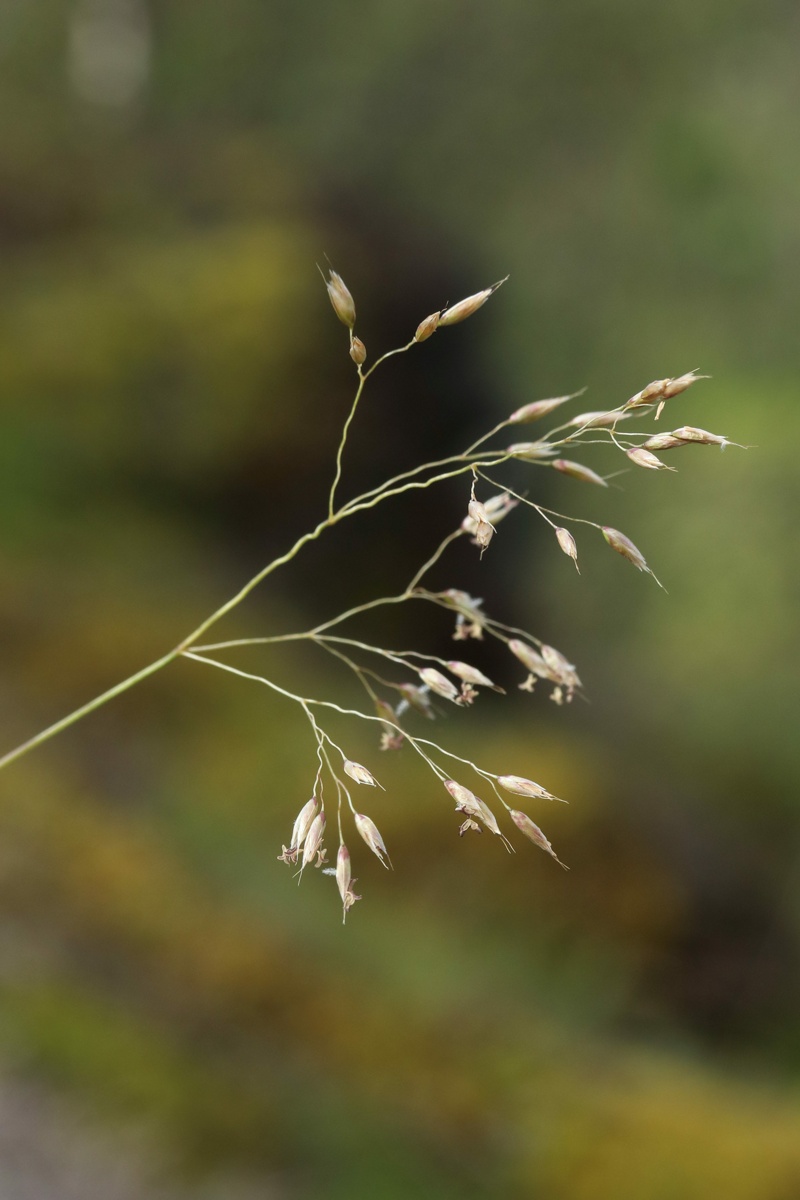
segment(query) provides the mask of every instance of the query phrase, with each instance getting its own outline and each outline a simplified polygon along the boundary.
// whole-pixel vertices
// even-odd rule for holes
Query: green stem
[[[0,758],[0,769],[19,758],[37,746],[51,738],[118,695],[124,692],[173,661],[181,652],[177,648],[169,653],[108,690],[20,745]]]

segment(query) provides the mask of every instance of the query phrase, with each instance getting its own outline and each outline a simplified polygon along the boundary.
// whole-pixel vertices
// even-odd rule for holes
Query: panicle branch
[[[350,756],[321,722],[324,715],[374,724],[381,752],[410,750],[446,789],[463,819],[457,833],[490,831],[510,851],[513,846],[490,806],[469,786],[451,778],[446,763],[453,763],[483,791],[488,784],[502,809],[501,820],[564,867],[547,837],[528,815],[507,805],[503,792],[535,802],[561,800],[544,786],[508,770],[498,775],[414,731],[417,721],[434,722],[441,714],[441,701],[463,708],[478,701],[482,689],[504,695],[506,690],[468,659],[414,649],[398,651],[331,631],[374,610],[418,602],[432,604],[455,620],[452,638],[461,643],[491,639],[506,658],[497,665],[501,674],[516,663],[525,670],[518,688],[529,693],[543,680],[556,704],[568,703],[584,689],[575,665],[562,652],[527,630],[512,627],[486,612],[483,601],[454,586],[435,592],[423,586],[423,579],[456,541],[467,538],[483,558],[493,545],[498,525],[518,508],[531,509],[553,530],[559,549],[578,566],[578,543],[568,526],[581,525],[600,533],[609,547],[659,583],[638,546],[626,534],[601,522],[556,512],[528,496],[521,474],[548,468],[558,476],[607,490],[611,476],[572,456],[588,447],[600,446],[640,469],[675,472],[659,455],[687,445],[737,446],[726,437],[686,424],[664,434],[628,428],[633,417],[660,416],[666,405],[705,377],[695,371],[653,381],[615,407],[577,413],[546,431],[537,439],[496,446],[495,439],[509,427],[543,421],[580,397],[584,391],[525,402],[462,451],[402,471],[341,504],[336,504],[350,431],[371,376],[389,359],[424,344],[435,332],[460,324],[478,312],[509,277],[435,311],[421,321],[409,341],[379,356],[368,369],[366,344],[355,332],[357,304],[342,277],[332,268],[322,277],[335,315],[348,331],[348,352],[356,371],[356,385],[337,446],[326,516],[287,551],[265,566],[170,652],[1,757],[2,768],[180,657],[262,685],[297,706],[309,723],[315,746],[310,796],[299,809],[279,860],[297,868],[298,881],[310,865],[335,878],[344,920],[356,901],[350,851],[344,837],[345,820],[350,820],[359,839],[388,870],[392,865],[383,837],[371,816],[357,811],[349,789],[354,786],[384,790],[370,767]],[[360,513],[413,491],[461,481],[464,518],[444,535],[400,593],[359,603],[305,631],[263,634],[201,645],[203,635],[246,599],[253,590],[325,532]],[[207,656],[211,653],[290,643],[306,643],[322,648],[347,670],[366,696],[368,711],[328,699],[301,695],[266,676]],[[334,865],[327,866],[326,836],[332,805],[333,796],[339,843]],[[478,496],[479,481],[497,490],[492,495]],[[512,472],[509,479],[497,479],[488,471]],[[380,658],[384,675],[366,664]]]

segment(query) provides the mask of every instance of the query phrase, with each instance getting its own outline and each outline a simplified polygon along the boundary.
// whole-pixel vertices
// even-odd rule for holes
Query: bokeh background
[[[668,596],[584,528],[580,578],[531,511],[507,520],[482,562],[459,544],[430,579],[479,594],[500,619],[528,626],[578,663],[589,701],[563,709],[516,691],[516,666],[488,646],[475,660],[511,692],[440,720],[439,736],[492,769],[532,776],[571,801],[531,808],[572,870],[567,874],[528,844],[512,859],[494,839],[456,839],[449,801],[407,752],[382,756],[369,730],[331,725],[388,786],[368,804],[394,855],[394,875],[359,851],[355,871],[364,897],[343,929],[333,881],[315,872],[298,889],[277,856],[313,778],[313,747],[299,714],[258,687],[186,662],[175,665],[5,771],[0,781],[0,1192],[4,1200],[546,1197],[550,1200],[787,1200],[800,1195],[800,828],[796,698],[800,253],[799,10],[779,0],[632,0],[279,3],[260,0],[2,0],[0,7],[0,548],[1,725],[4,750],[164,652],[321,513],[354,372],[315,267],[328,254],[354,291],[369,354],[403,343],[424,315],[511,272],[510,281],[481,313],[378,374],[347,453],[346,491],[453,448],[526,401],[588,387],[584,408],[613,406],[654,378],[699,368],[713,376],[672,403],[666,427],[696,423],[758,449],[675,451],[679,475],[629,471],[606,493],[539,471],[524,480],[544,503],[624,529],[667,585]],[[396,591],[464,512],[465,488],[456,484],[338,530],[266,587],[219,630],[229,636],[297,630],[367,598]],[[229,659],[321,696],[355,700],[351,682],[317,652],[238,652]],[[387,645],[449,653],[451,626],[445,615],[408,608],[359,627]],[[599,448],[586,461],[606,472],[620,464]]]

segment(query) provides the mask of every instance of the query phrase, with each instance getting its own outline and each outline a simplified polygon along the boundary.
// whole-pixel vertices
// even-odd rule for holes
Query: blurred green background
[[[164,652],[323,512],[336,440],[353,388],[353,368],[315,267],[327,253],[353,290],[370,356],[405,341],[422,316],[511,272],[511,281],[476,318],[439,335],[377,376],[347,454],[346,492],[453,449],[524,402],[588,386],[585,408],[614,406],[652,379],[699,368],[713,377],[672,402],[662,428],[698,424],[758,449],[675,451],[679,475],[629,471],[606,493],[543,472],[521,477],[543,503],[623,529],[643,550],[669,595],[578,526],[581,577],[531,511],[506,522],[483,561],[459,544],[430,581],[473,591],[502,619],[530,627],[577,662],[590,702],[563,709],[517,692],[518,671],[489,646],[473,658],[511,692],[441,720],[437,736],[490,768],[538,778],[571,804],[528,806],[572,869],[568,875],[529,845],[511,859],[493,839],[455,839],[450,801],[407,753],[381,755],[369,730],[330,724],[388,787],[368,803],[395,860],[391,876],[349,837],[363,898],[343,931],[333,881],[315,872],[298,889],[276,857],[314,778],[313,744],[298,714],[260,688],[186,662],[177,664],[2,773],[0,816],[0,1195],[55,1200],[545,1197],[549,1200],[787,1200],[800,1195],[800,824],[796,719],[800,168],[797,6],[775,0],[677,0],[661,6],[618,0],[293,4],[252,0],[4,0],[0,5],[0,549],[1,725],[4,750]],[[465,487],[458,484],[343,527],[271,582],[219,630],[226,636],[294,630],[401,585],[465,511]],[[356,700],[350,680],[311,651],[231,653],[231,660],[322,696]],[[447,615],[407,608],[360,627],[386,644],[452,654]],[[620,461],[598,447],[584,461],[610,472]]]

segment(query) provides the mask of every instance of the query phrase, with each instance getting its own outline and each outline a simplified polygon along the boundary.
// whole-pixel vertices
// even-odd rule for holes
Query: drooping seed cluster
[[[320,705],[377,724],[381,751],[399,751],[407,747],[418,756],[445,787],[461,819],[458,835],[488,831],[514,850],[493,809],[471,787],[450,777],[441,759],[457,760],[495,794],[510,823],[509,833],[518,832],[564,867],[547,836],[528,814],[507,804],[504,792],[538,803],[561,799],[542,785],[517,774],[494,774],[414,732],[414,720],[435,721],[442,701],[461,707],[473,705],[483,688],[504,695],[506,690],[471,662],[415,651],[400,652],[330,633],[331,628],[367,609],[400,602],[424,601],[455,615],[454,640],[462,642],[495,638],[526,671],[517,688],[530,693],[543,681],[556,705],[567,704],[583,689],[576,667],[562,652],[531,634],[509,627],[486,613],[483,601],[456,587],[432,592],[420,580],[453,540],[466,536],[483,557],[495,539],[499,523],[521,505],[535,510],[553,529],[558,547],[579,569],[577,539],[567,525],[576,522],[600,531],[605,543],[641,571],[653,574],[642,552],[627,535],[608,525],[553,512],[506,484],[483,498],[477,494],[483,483],[498,485],[488,471],[550,468],[560,476],[606,489],[609,478],[572,455],[580,449],[600,443],[623,456],[625,463],[652,471],[676,471],[658,455],[687,444],[728,446],[729,439],[687,424],[662,434],[631,432],[627,423],[634,417],[653,412],[657,420],[668,401],[683,394],[703,376],[693,372],[654,381],[614,408],[578,412],[536,440],[516,442],[494,449],[487,446],[504,428],[543,420],[580,396],[581,392],[525,403],[467,450],[444,461],[450,472],[435,476],[442,463],[425,464],[365,494],[336,513],[331,495],[330,522],[403,491],[463,475],[471,477],[466,512],[458,528],[448,534],[402,595],[366,603],[303,635],[323,645],[350,668],[370,697],[372,712],[342,708],[329,702],[302,699],[303,706]],[[348,757],[312,716],[319,763],[313,797],[302,807],[280,859],[303,870],[311,864],[336,877],[344,918],[357,899],[342,822],[343,802],[350,809],[356,834],[387,869],[392,865],[382,836],[372,818],[355,810],[349,785],[382,788],[371,769]],[[423,343],[438,330],[458,323],[475,314],[506,280],[426,316],[407,345],[384,358]],[[326,284],[334,311],[350,332],[350,354],[357,367],[361,388],[379,361],[365,374],[366,347],[354,333],[356,304],[338,273],[330,271]],[[326,773],[336,790],[340,842],[335,867],[326,867],[324,778]],[[384,673],[378,676],[363,660],[382,657]],[[355,403],[345,428],[337,460],[339,465]],[[334,766],[335,755],[341,756],[341,767]]]

